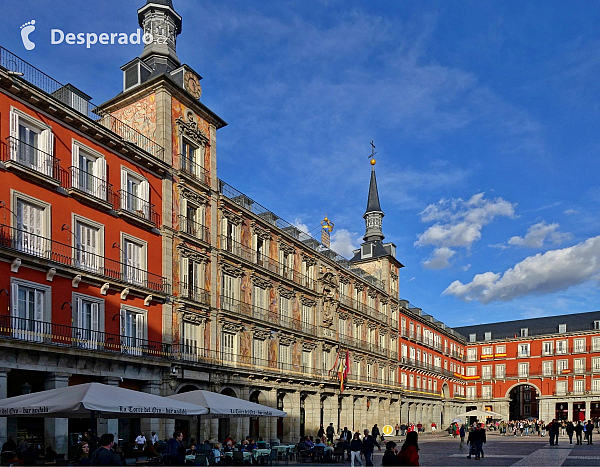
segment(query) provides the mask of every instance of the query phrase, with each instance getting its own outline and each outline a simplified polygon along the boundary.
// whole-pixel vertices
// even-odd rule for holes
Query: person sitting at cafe
[[[314,447],[325,447],[328,445],[322,439],[318,438],[317,437],[317,441],[314,443]]]
[[[221,457],[224,455],[222,451],[221,450],[221,446],[219,443],[215,443],[212,451],[215,461],[216,464],[220,463]]]
[[[249,450],[251,451],[255,449],[258,449],[258,446],[254,439],[250,438],[248,441]]]
[[[236,445],[235,441],[232,437],[231,435],[228,435],[223,442],[223,443],[225,446],[229,445],[232,447]]]
[[[312,437],[308,436],[305,439],[305,443],[306,443],[308,447],[312,449],[314,447],[314,443],[312,439]]]
[[[114,434],[106,433],[101,436],[99,443],[100,443],[100,447],[93,452],[91,456],[91,461],[92,465],[100,465],[104,466],[117,465],[122,465],[121,457],[112,450],[114,443]]]
[[[78,464],[82,466],[86,466],[91,465],[90,452],[90,447],[89,442],[83,441],[79,446],[78,451],[73,460]]]
[[[2,460],[9,460],[14,458],[16,453],[17,448],[17,444],[15,443],[14,439],[11,435],[7,441],[3,444],[1,452],[1,456]]]
[[[147,440],[147,441],[144,447],[143,454],[145,456],[149,458],[154,458],[159,457],[159,453],[158,452],[152,443],[151,440]]]
[[[195,455],[196,453],[196,445],[195,443],[191,443],[188,449],[186,449],[186,455]]]

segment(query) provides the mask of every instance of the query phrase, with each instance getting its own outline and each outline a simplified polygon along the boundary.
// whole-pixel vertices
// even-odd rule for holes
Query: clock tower
[[[160,69],[166,71],[170,71],[178,67],[180,63],[176,53],[176,40],[182,29],[182,18],[174,9],[172,0],[147,0],[147,4],[138,10],[138,18],[139,24],[143,31],[144,35],[151,34],[154,40],[146,45],[140,57],[149,67],[155,70]]]

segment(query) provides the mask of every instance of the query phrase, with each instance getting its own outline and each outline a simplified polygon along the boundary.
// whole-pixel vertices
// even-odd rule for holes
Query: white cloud
[[[484,198],[484,193],[479,193],[472,196],[469,200],[465,201],[461,198],[448,200],[442,199],[438,203],[429,205],[420,214],[422,222],[437,222],[418,236],[415,246],[422,246],[431,245],[436,247],[431,258],[423,262],[424,267],[440,269],[451,265],[449,259],[456,253],[452,248],[469,248],[481,238],[481,231],[483,227],[491,222],[497,217],[513,217],[515,205],[501,198],[490,200]]]
[[[455,255],[455,251],[449,248],[444,247],[440,248],[436,248],[430,257],[422,262],[424,268],[429,269],[444,269],[450,267],[451,263],[449,262],[450,258]]]
[[[294,221],[293,225],[301,231],[307,233],[309,232],[307,225],[302,222],[300,218],[296,218]]]
[[[462,265],[461,270],[466,272],[467,271],[471,268],[471,264],[468,264],[463,266]]]
[[[495,301],[508,301],[518,297],[547,294],[568,289],[569,287],[597,279],[600,271],[600,235],[568,248],[553,250],[526,258],[502,274],[490,272],[476,275],[470,283],[464,284],[457,280],[452,283],[444,290],[443,295],[453,295],[466,301],[471,301],[475,300],[485,304]]]
[[[569,215],[574,215],[579,213],[579,211],[574,209],[569,209],[564,211],[564,214]]]
[[[559,227],[558,223],[547,224],[544,220],[529,227],[528,231],[524,237],[514,236],[507,241],[509,245],[532,248],[541,248],[546,240],[549,239],[553,244],[557,245],[571,238],[571,234],[558,232]]]
[[[417,278],[413,276],[414,277],[412,277],[407,281],[410,282],[411,282]]]
[[[333,232],[331,239],[331,249],[336,252],[347,258],[352,258],[353,254],[353,250],[358,248],[357,244],[359,243],[360,239],[359,234],[351,232],[346,229],[338,229]]]

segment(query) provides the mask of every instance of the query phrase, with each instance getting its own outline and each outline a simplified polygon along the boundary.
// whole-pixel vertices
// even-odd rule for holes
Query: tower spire
[[[362,238],[367,242],[380,242],[385,238],[382,231],[382,220],[385,214],[381,210],[378,192],[375,170],[375,166],[376,162],[375,157],[375,147],[373,139],[370,144],[371,146],[370,163],[372,167],[368,196],[366,212],[363,216],[365,220],[366,228],[365,236]]]
[[[138,16],[139,24],[142,28],[144,34],[151,33],[154,40],[150,43],[146,44],[140,58],[152,68],[155,70],[160,69],[166,71],[170,71],[178,67],[180,63],[176,53],[176,40],[182,29],[182,18],[175,10],[173,6],[172,0],[147,0],[145,5],[138,10]]]

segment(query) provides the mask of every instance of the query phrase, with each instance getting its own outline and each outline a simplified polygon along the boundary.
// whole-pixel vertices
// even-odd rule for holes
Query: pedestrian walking
[[[399,436],[400,426],[398,423],[395,426],[395,430],[396,436]]]
[[[408,466],[419,466],[419,456],[418,451],[420,450],[418,446],[418,432],[413,431],[408,433],[405,441],[398,455],[399,465]]]
[[[365,465],[368,467],[373,466],[372,459],[372,455],[374,450],[374,446],[377,446],[378,450],[381,451],[381,448],[374,436],[370,434],[368,429],[364,429],[364,435],[362,445],[362,451],[365,457]]]
[[[591,420],[588,420],[588,422],[586,426],[586,431],[587,435],[588,445],[593,445],[592,438],[594,426]]]
[[[566,427],[566,431],[567,435],[569,438],[569,444],[572,444],[573,432],[574,434],[575,428],[572,422],[570,421],[569,421]]]
[[[478,427],[475,432],[476,434],[475,438],[476,454],[476,459],[482,458],[484,457],[483,446],[486,442],[486,432],[485,427],[482,423]]]
[[[359,463],[361,467],[363,466],[361,459],[362,443],[360,439],[360,433],[356,432],[350,445],[351,467],[355,467],[355,459]]]
[[[377,424],[374,424],[371,431],[372,436],[376,439],[381,438],[381,441],[383,441],[383,437],[380,432],[379,428]]]
[[[465,437],[466,432],[464,423],[459,430],[460,438],[460,450],[461,450],[465,449],[463,448]]]
[[[469,427],[469,433],[467,439],[467,445],[469,448],[469,453],[467,456],[468,460],[472,458],[472,455],[476,454],[475,439],[475,431],[473,427]]]
[[[405,436],[407,427],[406,424],[402,423],[400,426],[401,436]]]
[[[576,426],[575,425],[576,443],[578,445],[582,445],[582,440],[583,426],[579,420]]]
[[[325,430],[322,423],[321,425],[320,423],[320,427],[317,433],[317,437],[320,438],[322,438],[323,437],[325,433]]]
[[[330,423],[326,430],[327,438],[328,442],[332,444],[333,444],[333,437],[334,439],[335,430],[333,424],[334,423]],[[321,437],[322,439],[322,434]]]
[[[555,445],[558,446],[558,441],[560,425],[556,420],[557,419],[553,419],[551,423],[549,428],[550,440],[550,445],[553,446]]]

